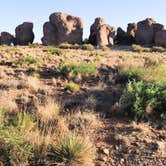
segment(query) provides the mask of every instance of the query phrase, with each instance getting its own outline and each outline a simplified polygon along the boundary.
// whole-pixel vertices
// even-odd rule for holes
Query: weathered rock
[[[135,43],[135,40],[137,28],[137,24],[133,23],[129,23],[127,27],[127,32],[128,44],[132,44]]]
[[[155,45],[158,46],[165,47],[166,49],[166,30],[160,30],[162,31],[158,31],[155,36]]]
[[[7,32],[1,32],[0,40],[0,44],[3,45],[9,45],[9,47],[12,43],[15,44],[15,40],[14,36]]]
[[[123,29],[119,27],[117,30],[117,34],[115,40],[116,44],[120,44],[125,45],[128,43],[128,39],[127,34]]]
[[[112,46],[114,43],[115,32],[115,28],[110,26],[107,24],[105,24],[105,22],[103,18],[96,18],[94,24],[91,26],[90,31],[89,42],[94,45],[97,46],[101,47],[102,46]]]
[[[72,16],[64,13],[52,13],[49,18],[49,22],[46,22],[43,27],[43,30],[44,36],[42,39],[42,43],[45,45],[58,45],[62,43],[76,44],[80,44],[82,43],[83,27],[83,23],[81,19],[82,18]]]
[[[155,34],[159,31],[163,30],[164,28],[165,27],[161,24],[156,23],[153,19],[149,18],[146,19],[142,21],[137,24],[136,39],[136,43],[142,45],[150,45],[154,44]]]
[[[33,43],[34,38],[33,27],[33,23],[28,22],[24,22],[24,23],[16,27],[15,31],[16,35],[16,44],[21,45],[29,45],[27,44]]]

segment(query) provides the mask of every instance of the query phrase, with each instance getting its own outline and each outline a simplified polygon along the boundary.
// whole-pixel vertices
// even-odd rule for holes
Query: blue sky
[[[106,22],[111,25],[116,27],[120,26],[126,29],[126,25],[130,22],[136,22],[143,19],[147,17],[152,17],[158,22],[166,25],[166,0],[25,0],[1,0],[0,9],[1,12],[0,17],[0,31],[7,31],[13,34],[16,26],[21,23],[25,21],[30,21],[34,23],[35,42],[40,42],[42,35],[42,31],[43,23],[47,21],[50,14],[54,12],[63,12],[71,14],[77,16],[81,17],[84,21],[84,38],[89,36],[89,29],[95,18],[99,16],[105,18]]]

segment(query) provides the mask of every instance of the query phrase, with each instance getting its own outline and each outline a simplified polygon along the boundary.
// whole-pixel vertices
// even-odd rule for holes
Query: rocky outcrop
[[[116,28],[109,26],[107,23],[106,25],[104,19],[99,17],[100,18],[96,18],[94,24],[91,26],[90,31],[89,42],[94,45],[97,46],[101,47],[104,46],[112,46],[114,45],[115,29]]]
[[[115,39],[117,44],[127,45],[131,45],[131,44],[135,43],[135,34],[137,29],[137,25],[134,23],[129,23],[127,27],[127,32],[126,32],[121,28],[119,27],[117,30],[117,34]]]
[[[115,40],[116,44],[120,44],[125,45],[128,43],[127,33],[120,27],[118,27],[117,32],[117,34]]]
[[[155,36],[155,45],[158,46],[165,47],[166,49],[166,30],[160,30],[162,31],[158,31]]]
[[[127,32],[128,44],[132,44],[135,43],[135,40],[137,28],[137,24],[135,23],[129,23],[127,27]]]
[[[83,23],[81,19],[82,18],[72,16],[64,13],[52,13],[49,18],[49,22],[46,22],[43,27],[43,30],[44,36],[42,39],[42,43],[45,45],[58,45],[62,43],[76,44],[80,44],[82,43],[83,27]]]
[[[0,45],[6,45],[10,46],[11,44],[15,44],[15,40],[14,36],[7,32],[1,32],[0,41]]]
[[[137,26],[136,37],[136,43],[142,45],[150,45],[154,44],[155,34],[159,31],[160,31],[165,27],[162,25],[157,23],[153,20],[154,19],[148,18],[142,21],[138,22]]]
[[[16,35],[16,44],[21,45],[27,45],[33,43],[34,38],[33,27],[33,23],[28,22],[24,22],[24,23],[16,27],[15,31]]]

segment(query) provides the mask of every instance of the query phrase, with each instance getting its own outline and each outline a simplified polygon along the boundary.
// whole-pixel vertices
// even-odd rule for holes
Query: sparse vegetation
[[[76,76],[80,74],[81,76],[85,77],[94,75],[96,73],[96,69],[94,65],[93,64],[81,63],[77,64],[72,63],[70,64],[65,65],[61,66],[60,65],[57,69],[57,72],[63,75],[70,75],[75,77]]]
[[[61,55],[62,54],[62,50],[56,47],[52,46],[48,46],[42,51],[55,55]]]
[[[66,89],[72,92],[78,92],[80,90],[80,86],[77,84],[73,82],[69,82],[67,83],[66,84]]]
[[[132,51],[141,53],[142,52],[150,52],[150,48],[146,47],[143,47],[139,45],[133,44],[131,47],[131,49]]]
[[[152,48],[152,52],[161,52],[161,53],[166,51],[165,48],[161,47],[153,46]]]

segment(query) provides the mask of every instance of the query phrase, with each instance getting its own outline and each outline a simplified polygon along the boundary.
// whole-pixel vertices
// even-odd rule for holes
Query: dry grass
[[[94,131],[100,124],[100,122],[96,114],[91,112],[78,112],[74,114],[73,114],[68,117],[68,120],[69,128],[77,133],[80,133],[84,135],[85,134],[86,136],[86,134],[94,132]]]

